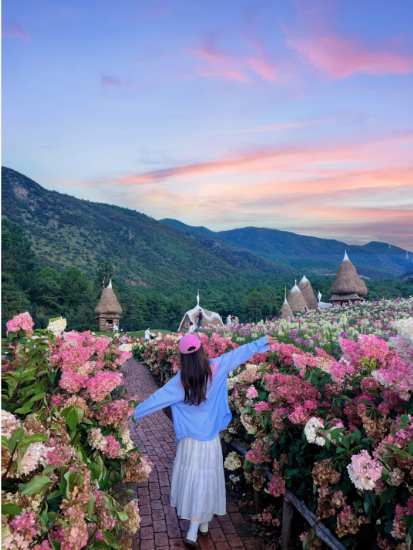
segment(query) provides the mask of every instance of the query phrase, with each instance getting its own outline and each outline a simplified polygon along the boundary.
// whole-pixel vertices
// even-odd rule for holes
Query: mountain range
[[[31,179],[12,169],[2,167],[2,215],[23,227],[31,241],[42,265],[62,270],[71,266],[77,267],[93,278],[99,259],[104,258],[113,263],[121,277],[134,283],[153,287],[169,285],[175,286],[188,282],[243,279],[247,280],[270,275],[295,277],[304,274],[334,274],[346,250],[362,276],[374,278],[392,278],[401,276],[413,268],[413,261],[406,258],[406,251],[384,243],[373,242],[363,246],[350,246],[338,241],[298,235],[290,232],[251,227],[219,232],[214,232],[204,227],[193,227],[171,219],[158,221],[137,211],[117,206],[91,202],[54,191],[47,190]]]
[[[319,274],[334,275],[346,251],[362,276],[373,278],[383,278],[400,276],[413,268],[413,261],[412,254],[396,246],[374,241],[362,246],[346,244],[340,241],[300,235],[290,232],[264,228],[250,227],[218,232],[214,232],[202,226],[198,227],[189,226],[177,220],[163,218],[162,222],[176,228],[189,235],[193,235],[202,242],[210,241],[215,242],[223,242],[242,247],[268,261],[284,264],[302,272],[315,272]]]

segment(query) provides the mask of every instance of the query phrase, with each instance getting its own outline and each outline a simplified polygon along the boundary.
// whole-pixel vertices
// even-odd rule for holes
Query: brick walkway
[[[139,534],[133,541],[133,550],[168,550],[184,548],[183,541],[189,527],[189,521],[178,519],[175,509],[170,506],[170,487],[177,444],[174,441],[175,435],[172,422],[162,410],[143,419],[138,428],[131,433],[134,442],[150,459],[155,465],[148,482],[137,484],[137,493],[139,500],[141,519],[141,528]],[[259,546],[245,523],[236,503],[231,502],[228,494],[227,499],[227,515],[214,517],[210,525],[210,534],[206,537],[199,537],[198,541],[202,550],[258,550]],[[143,401],[158,389],[147,367],[131,358],[122,369],[125,379],[125,385],[130,396],[138,394]]]

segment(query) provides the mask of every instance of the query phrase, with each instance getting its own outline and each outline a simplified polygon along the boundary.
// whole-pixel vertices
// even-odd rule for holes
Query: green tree
[[[24,231],[18,224],[11,222],[5,218],[2,218],[2,331],[4,333],[6,322],[19,313],[30,310],[31,302],[31,298],[37,282],[37,263],[35,254],[32,248],[32,244],[26,235]]]
[[[40,271],[38,281],[38,289],[37,287],[38,297],[37,302],[39,306],[43,306],[45,310],[46,314],[51,314],[60,313],[60,305],[59,301],[62,295],[61,276],[56,270],[50,267],[46,267]]]
[[[261,316],[263,308],[265,304],[264,298],[260,291],[254,290],[248,296],[246,302],[246,309],[251,315],[255,315],[255,322],[258,322],[258,317]]]

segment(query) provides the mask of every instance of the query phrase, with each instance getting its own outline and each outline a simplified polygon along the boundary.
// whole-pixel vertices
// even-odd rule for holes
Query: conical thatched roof
[[[94,311],[98,315],[122,315],[122,309],[114,292],[112,288],[112,284],[110,280],[108,287],[103,289],[100,300]]]
[[[287,301],[292,311],[297,311],[304,312],[308,307],[307,302],[296,283],[291,290],[287,298]]]
[[[310,282],[309,283],[308,279],[304,276],[299,283],[298,286],[300,290],[304,297],[309,309],[316,310],[318,306],[318,302]]]
[[[345,295],[356,294],[360,297],[367,295],[367,288],[365,282],[359,278],[355,267],[348,257],[346,252],[343,261],[339,267],[336,277],[331,288],[331,293],[334,295]]]
[[[285,297],[284,302],[281,308],[280,313],[280,318],[283,319],[293,318],[293,313],[289,304],[288,303],[286,296],[286,286],[285,289]]]

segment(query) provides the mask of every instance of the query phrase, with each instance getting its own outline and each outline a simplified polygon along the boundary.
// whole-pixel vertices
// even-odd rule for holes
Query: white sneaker
[[[198,532],[199,524],[191,522],[190,528],[187,534],[186,539],[184,543],[187,548],[194,549],[198,549],[199,545],[197,541],[197,536]]]
[[[203,522],[205,523],[200,523],[199,527],[199,531],[198,531],[201,536],[205,537],[208,535],[209,531],[208,525],[209,526],[208,522]]]

